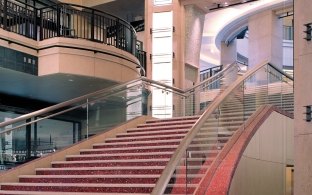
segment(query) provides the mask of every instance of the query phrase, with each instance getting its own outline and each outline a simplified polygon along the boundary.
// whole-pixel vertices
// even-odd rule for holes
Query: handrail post
[[[26,125],[26,159],[30,159],[31,157],[31,124],[30,124]],[[31,122],[31,118],[30,118],[25,121],[28,122],[26,123]]]
[[[61,34],[60,33],[61,28],[60,21],[60,15],[61,17],[60,10],[60,6],[58,5],[56,6],[57,10],[57,22],[56,27],[57,33],[57,37],[60,37]]]
[[[95,40],[95,36],[94,38],[95,35],[94,30],[95,20],[94,22],[95,19],[94,14],[94,10],[92,10],[91,15],[91,40],[94,41]]]
[[[37,19],[38,9],[36,8],[34,8],[33,24],[33,34],[32,38],[35,40],[37,40],[37,28],[38,24]]]
[[[116,28],[115,26],[116,30],[116,39],[115,43],[117,48],[120,48],[119,33],[119,19],[117,19],[116,22]]]
[[[43,10],[41,9],[39,10],[40,14],[40,33],[39,31],[40,35],[40,41],[44,40],[43,39],[43,21],[44,23],[43,16]]]
[[[7,30],[7,9],[8,3],[7,5],[7,0],[4,0],[3,11],[3,29],[6,30]]]

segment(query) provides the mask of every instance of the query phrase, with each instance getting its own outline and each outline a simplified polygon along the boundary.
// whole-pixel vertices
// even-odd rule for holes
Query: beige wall
[[[97,53],[90,51],[86,51],[78,49],[55,47],[39,51],[39,76],[57,73],[64,73],[73,74],[96,77],[121,82],[132,80],[140,76],[138,71],[136,68],[138,61],[134,56],[126,52],[111,46],[92,42],[86,40],[62,38],[53,38],[39,42],[39,47],[43,48],[55,45],[62,45],[75,47],[85,49],[98,50],[109,54]]]
[[[8,31],[6,31],[1,28],[0,29],[0,36],[5,39],[15,41],[21,44],[23,44],[30,47],[33,47],[34,49],[27,48],[14,43],[7,43],[9,42],[1,39],[0,40],[0,46],[1,46],[15,50],[26,53],[32,55],[36,56],[38,55],[36,50],[38,47],[38,42],[36,41],[25,37],[17,34],[16,33],[12,33]]]
[[[282,40],[283,36],[282,29],[282,20],[277,18],[279,17],[271,10],[268,10],[252,16],[250,17],[248,22],[249,36],[249,66],[253,67],[266,60],[281,68],[282,68],[283,53],[282,52]]]
[[[293,138],[293,120],[274,111],[265,122],[260,127],[246,148],[234,174],[229,195],[285,195],[286,191],[286,165],[293,165],[293,145],[294,147]]]
[[[312,41],[307,41],[304,39],[305,35],[304,31],[307,29],[303,25],[312,22],[312,5],[311,0],[294,0],[294,14],[295,12],[294,21],[295,27],[294,38],[294,72],[295,84],[294,88],[295,100],[295,165],[294,173],[295,177],[295,195],[311,195],[312,191],[312,122],[305,122],[305,110],[304,106],[308,105],[312,105],[312,66]]]

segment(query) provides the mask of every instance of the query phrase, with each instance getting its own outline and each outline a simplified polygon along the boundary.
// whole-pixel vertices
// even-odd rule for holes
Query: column
[[[255,15],[250,17],[248,22],[249,34],[249,67],[251,68],[266,60],[272,63],[282,69],[283,52],[282,47],[283,36],[282,29],[282,20],[278,18],[272,10],[268,10]]]
[[[294,194],[299,195],[310,195],[312,191],[312,140],[312,123],[305,121],[305,113],[306,111],[304,106],[312,105],[312,68],[312,41],[305,40],[306,35],[305,31],[308,29],[303,25],[312,22],[312,5],[310,0],[294,1],[294,11],[295,15],[294,20],[295,27],[294,36],[294,71],[295,83],[294,87],[295,105],[294,117],[295,139],[294,157],[295,161],[294,170]]]

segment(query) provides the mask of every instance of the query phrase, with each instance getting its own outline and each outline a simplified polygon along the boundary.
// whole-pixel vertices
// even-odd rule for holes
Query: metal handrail
[[[136,79],[131,81],[115,86],[117,85],[107,88],[88,94],[69,100],[52,106],[35,111],[31,113],[26,114],[16,118],[0,123],[0,128],[18,122],[41,115],[43,115],[47,113],[73,104],[89,98],[102,93],[109,92],[113,91],[133,83],[140,81],[140,79]]]
[[[41,116],[49,113],[50,112],[66,107],[90,98],[104,93],[113,92],[119,89],[136,82],[143,81],[152,85],[155,85],[163,87],[163,89],[168,91],[173,92],[183,97],[187,97],[186,96],[185,94],[195,89],[198,85],[186,90],[179,89],[179,88],[167,85],[160,82],[148,79],[144,77],[140,77],[142,78],[137,79],[121,84],[117,85],[107,88],[88,94],[69,100],[55,105],[38,110],[18,117],[7,121],[3,122],[0,123],[0,128],[28,119],[33,118],[37,116]],[[32,124],[41,120],[49,118],[56,115],[57,114],[52,114],[54,115],[49,115],[43,118],[34,120],[31,121],[15,127],[0,132],[0,135],[4,133],[9,132],[21,127]],[[217,77],[221,74],[225,72],[229,68],[226,68],[222,70],[222,71],[215,75],[200,83],[209,82]],[[232,63],[232,64],[227,67],[230,67],[236,63]],[[63,112],[62,110],[61,112],[57,112],[59,113]]]
[[[231,64],[227,66],[220,71],[216,74],[211,77],[208,77],[210,78],[204,80],[188,89],[185,90],[185,92],[189,92],[193,90],[203,84],[207,82],[211,82],[210,81],[215,79],[217,77],[221,75],[226,71],[231,68],[233,67],[231,66],[237,65],[237,61],[236,61]]]
[[[214,101],[210,105],[204,112],[185,136],[167,164],[156,184],[151,194],[156,195],[163,194],[172,175],[174,171],[184,154],[191,142],[197,134],[201,127],[205,124],[206,120],[210,117],[219,106],[233,91],[239,87],[241,83],[257,71],[266,65],[270,66],[278,71],[280,70],[275,66],[267,62],[264,62],[250,70],[241,77],[239,78],[231,85]],[[282,71],[280,72],[286,76],[284,72]],[[291,81],[293,79],[290,77]]]
[[[201,75],[203,72],[210,72],[208,71],[218,68],[220,68],[218,69],[222,68],[223,65],[216,65],[218,66],[214,66],[200,71]]]

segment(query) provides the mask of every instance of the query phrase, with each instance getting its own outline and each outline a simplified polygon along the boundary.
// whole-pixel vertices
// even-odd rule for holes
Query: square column
[[[283,39],[282,24],[282,20],[278,18],[278,16],[272,10],[268,10],[250,17],[248,22],[249,34],[249,67],[251,68],[266,60],[272,63],[277,67],[282,68],[283,64],[282,65],[283,59],[283,50],[282,43]]]

